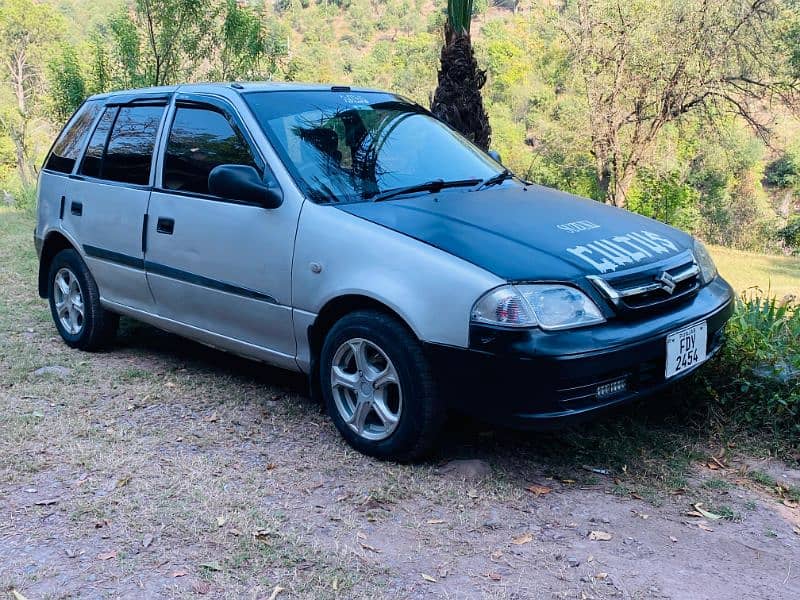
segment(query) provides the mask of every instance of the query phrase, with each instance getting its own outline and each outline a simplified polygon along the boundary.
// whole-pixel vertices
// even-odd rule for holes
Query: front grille
[[[614,276],[588,276],[589,280],[611,303],[621,313],[657,308],[686,298],[696,293],[700,285],[700,270],[691,252],[685,252],[667,262]]]

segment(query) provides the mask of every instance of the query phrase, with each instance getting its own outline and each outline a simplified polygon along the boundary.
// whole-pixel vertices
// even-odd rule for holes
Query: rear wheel
[[[419,342],[400,321],[383,313],[371,310],[354,312],[336,323],[326,337],[321,353],[320,372],[322,392],[331,418],[347,442],[362,453],[384,459],[407,460],[417,459],[431,449],[442,423],[444,412],[430,367]]]
[[[118,324],[118,316],[107,311],[101,306],[99,292],[95,281],[79,254],[74,249],[67,249],[57,253],[50,266],[48,284],[48,296],[52,317],[63,340],[71,347],[89,351],[98,349],[108,344],[116,332]]]

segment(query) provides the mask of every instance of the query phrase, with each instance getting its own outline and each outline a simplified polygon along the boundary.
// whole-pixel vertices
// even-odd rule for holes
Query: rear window
[[[93,123],[102,108],[99,102],[91,101],[83,104],[76,112],[67,124],[56,141],[44,165],[45,169],[63,173],[71,173],[85,143]]]
[[[152,157],[155,146],[158,128],[166,106],[160,106],[134,106],[110,107],[106,109],[89,143],[81,169],[81,174],[111,181],[141,185],[149,184]]]

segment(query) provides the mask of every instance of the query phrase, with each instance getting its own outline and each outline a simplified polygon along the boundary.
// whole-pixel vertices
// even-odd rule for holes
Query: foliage
[[[467,134],[488,147],[489,138],[507,166],[524,178],[603,201],[615,194],[620,181],[629,208],[688,229],[710,242],[754,251],[797,252],[795,216],[800,208],[798,121],[792,111],[796,106],[796,82],[800,74],[800,5],[794,0],[703,0],[618,3],[612,0],[529,3],[473,1],[471,11],[463,1],[451,7],[470,31],[470,49],[459,54],[466,76],[443,71],[451,80],[449,106],[466,100]],[[177,0],[0,0],[0,182],[3,190],[34,181],[45,151],[81,95],[161,83],[215,79],[317,81],[390,89],[428,106],[439,83],[443,31],[453,39],[455,32],[444,4],[431,5],[423,0],[212,0],[203,3]],[[690,110],[660,116],[656,107],[686,107],[699,93],[698,74],[706,74],[715,87]],[[24,111],[20,112],[14,74],[9,68],[20,49],[24,49]],[[603,154],[604,123],[618,119],[617,151]],[[736,21],[758,14],[735,32],[728,52],[720,52],[720,40]],[[615,175],[638,146],[637,157],[624,177]],[[459,91],[466,83],[478,90],[465,95]],[[593,27],[592,31],[576,31],[575,23]],[[705,18],[705,29],[696,27],[699,18]]]
[[[607,201],[623,207],[638,169],[651,151],[664,127],[693,113],[713,115],[734,114],[745,120],[758,134],[767,137],[769,130],[760,112],[760,102],[776,97],[794,105],[800,85],[785,52],[778,51],[773,40],[780,39],[785,17],[796,12],[798,7],[776,0],[665,0],[658,2],[635,0],[626,3],[574,0],[555,18],[571,46],[571,69],[577,84],[576,91],[585,97],[588,107],[588,119],[599,187]]]
[[[765,428],[795,445],[800,444],[800,304],[790,298],[780,300],[758,290],[752,290],[743,295],[737,304],[736,311],[727,328],[727,341],[716,373],[712,375],[712,389],[726,414],[735,422],[749,428]]]
[[[88,93],[75,48],[69,44],[65,44],[58,53],[48,62],[48,69],[50,85],[51,111],[58,122],[65,122],[83,101]]]

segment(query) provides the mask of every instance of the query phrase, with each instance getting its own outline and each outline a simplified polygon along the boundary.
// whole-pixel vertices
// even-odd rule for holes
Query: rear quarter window
[[[99,102],[93,101],[88,101],[79,108],[64,128],[54,144],[44,166],[45,169],[62,173],[71,173],[88,137],[91,127],[102,108]]]

